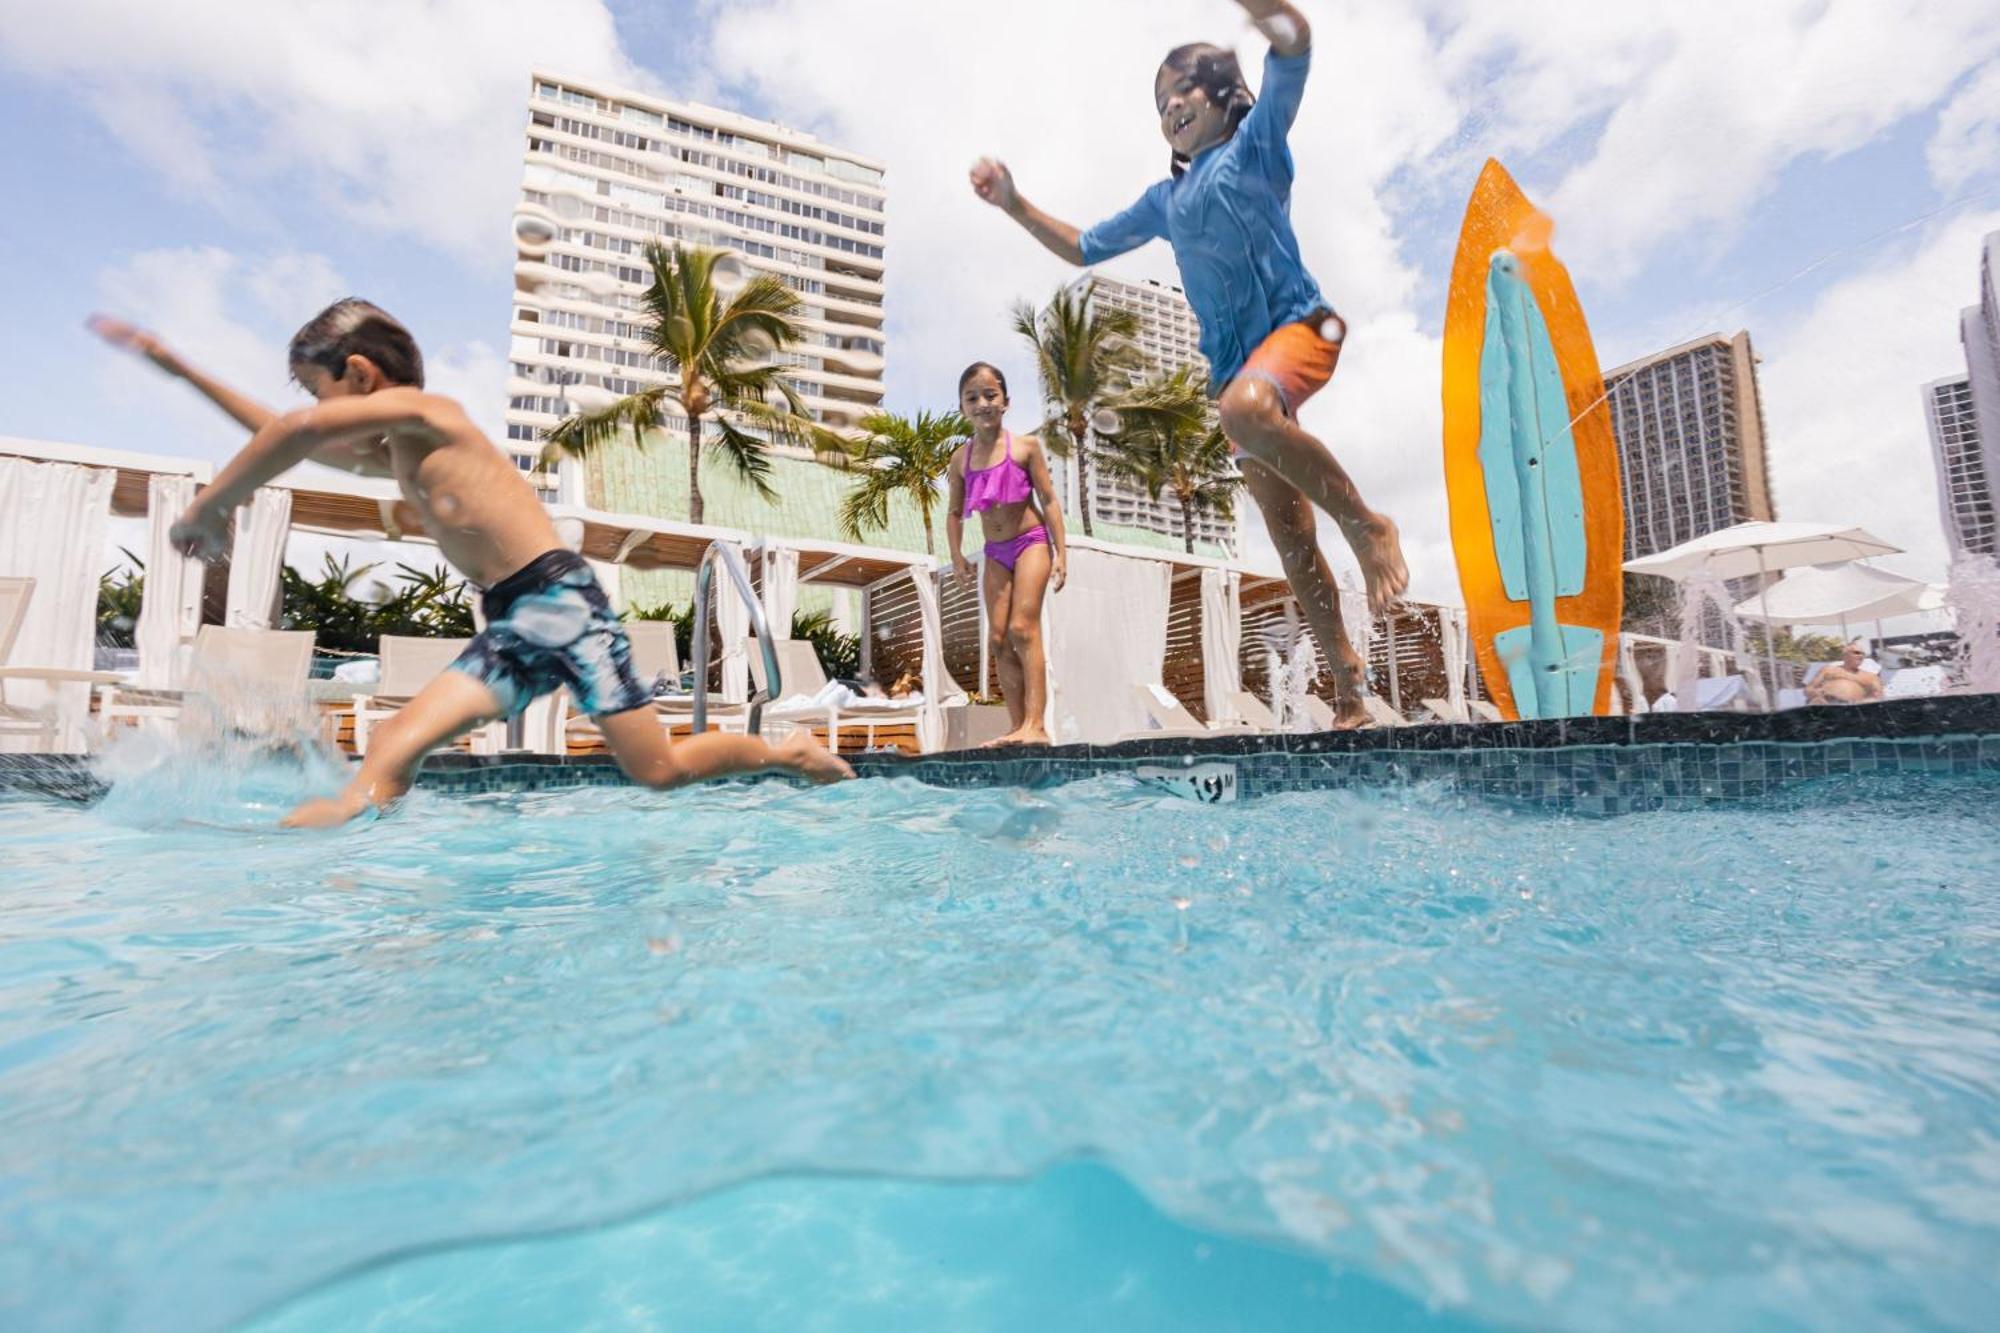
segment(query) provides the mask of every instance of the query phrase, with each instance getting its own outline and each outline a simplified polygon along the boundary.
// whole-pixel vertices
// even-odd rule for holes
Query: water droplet
[[[1346,333],[1345,321],[1337,315],[1330,314],[1319,326],[1319,332],[1322,339],[1327,342],[1337,344],[1343,343]]]
[[[1185,912],[1191,907],[1191,898],[1184,896],[1177,896],[1172,900],[1174,906],[1178,911]]]
[[[716,293],[726,301],[744,288],[751,279],[751,271],[742,259],[733,254],[725,254],[715,261],[710,271],[710,281]]]
[[[1091,427],[1098,435],[1115,435],[1121,432],[1123,428],[1122,417],[1116,410],[1108,407],[1100,407],[1091,417]]]

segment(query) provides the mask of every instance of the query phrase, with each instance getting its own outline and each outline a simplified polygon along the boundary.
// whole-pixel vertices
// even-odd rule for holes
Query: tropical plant
[[[664,405],[676,404],[688,423],[689,521],[705,520],[699,469],[705,445],[711,444],[760,495],[771,499],[769,441],[803,445],[821,452],[840,449],[840,439],[812,422],[772,354],[799,342],[804,335],[795,317],[800,299],[775,276],[754,275],[724,299],[742,262],[720,250],[651,243],[644,254],[652,275],[643,297],[642,334],[655,358],[676,377],[675,383],[647,387],[593,411],[580,411],[547,432],[550,452],[580,457],[627,434],[643,445],[647,432],[662,429]],[[705,439],[708,422],[716,428],[712,442]]]
[[[142,561],[128,549],[120,547],[127,564],[113,568],[100,576],[96,616],[96,642],[111,647],[129,648],[135,645],[135,631],[143,600],[144,566]]]
[[[1192,525],[1197,512],[1226,519],[1233,517],[1236,495],[1243,481],[1231,463],[1230,447],[1208,394],[1205,374],[1194,367],[1184,367],[1107,401],[1120,420],[1119,433],[1106,437],[1102,460],[1107,469],[1136,483],[1156,502],[1164,492],[1171,493],[1180,507],[1184,548],[1193,553]]]
[[[913,417],[879,410],[861,421],[862,437],[849,447],[847,466],[859,475],[854,489],[843,500],[840,513],[841,528],[852,540],[863,540],[867,532],[887,528],[891,501],[900,494],[916,505],[922,518],[927,554],[935,556],[933,510],[957,445],[971,434],[970,424],[956,411],[939,414],[921,410]]]
[[[326,553],[320,577],[310,579],[288,565],[281,570],[282,588],[281,618],[284,629],[313,629],[318,648],[361,653],[377,651],[382,634],[464,639],[475,632],[470,589],[444,568],[424,570],[398,563],[396,588],[377,586],[385,595],[374,601],[355,593],[356,586],[378,568],[373,562],[352,568],[347,558]]]
[[[1145,362],[1134,341],[1141,329],[1135,313],[1094,305],[1094,278],[1076,287],[1058,289],[1047,306],[1039,311],[1023,300],[1013,308],[1013,328],[1033,348],[1041,393],[1049,416],[1042,426],[1043,441],[1060,457],[1071,459],[1076,471],[1079,522],[1086,536],[1094,533],[1090,502],[1090,440],[1092,418],[1108,399],[1130,387],[1132,374],[1144,367]]]
[[[811,642],[829,680],[843,678],[856,679],[860,674],[861,641],[858,635],[843,634],[833,623],[830,613],[824,611],[808,612],[801,611],[794,614],[790,637]]]

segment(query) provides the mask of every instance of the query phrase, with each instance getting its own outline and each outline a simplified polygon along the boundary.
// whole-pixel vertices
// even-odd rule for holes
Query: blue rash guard
[[[1129,208],[1089,229],[1079,239],[1084,262],[1093,266],[1159,237],[1171,241],[1187,296],[1201,326],[1201,349],[1210,364],[1212,393],[1219,394],[1261,342],[1279,327],[1311,317],[1329,306],[1305,268],[1288,211],[1294,167],[1286,138],[1301,102],[1311,51],[1285,58],[1273,50],[1267,54],[1259,98],[1232,137],[1197,154],[1181,176],[1156,182]]]

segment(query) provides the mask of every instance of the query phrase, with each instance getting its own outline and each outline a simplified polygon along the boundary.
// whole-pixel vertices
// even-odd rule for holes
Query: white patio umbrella
[[[1840,625],[1844,638],[1849,622],[1879,620],[1925,610],[1934,595],[1930,584],[1854,562],[1835,566],[1795,568],[1786,573],[1761,594],[1734,607],[1737,617],[1777,625]]]
[[[1901,549],[1854,525],[1790,522],[1751,522],[1710,533],[1656,554],[1626,562],[1623,567],[1628,572],[1668,577],[1680,582],[1701,571],[1721,581],[1757,575],[1764,585],[1759,598],[1765,624],[1775,623],[1770,615],[1768,575],[1771,571],[1838,563],[1900,553]],[[1775,668],[1770,666],[1767,653],[1775,699]]]

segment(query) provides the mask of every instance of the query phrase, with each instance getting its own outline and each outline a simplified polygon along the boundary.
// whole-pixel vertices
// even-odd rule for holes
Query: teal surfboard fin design
[[[1520,717],[1537,718],[1582,715],[1593,711],[1605,643],[1602,631],[1557,623],[1556,599],[1578,595],[1584,590],[1588,549],[1580,471],[1560,370],[1546,324],[1514,254],[1502,248],[1491,256],[1486,287],[1486,315],[1480,367],[1481,434],[1478,450],[1504,592],[1510,600],[1529,604],[1530,624],[1496,635],[1495,650],[1506,670]]]

